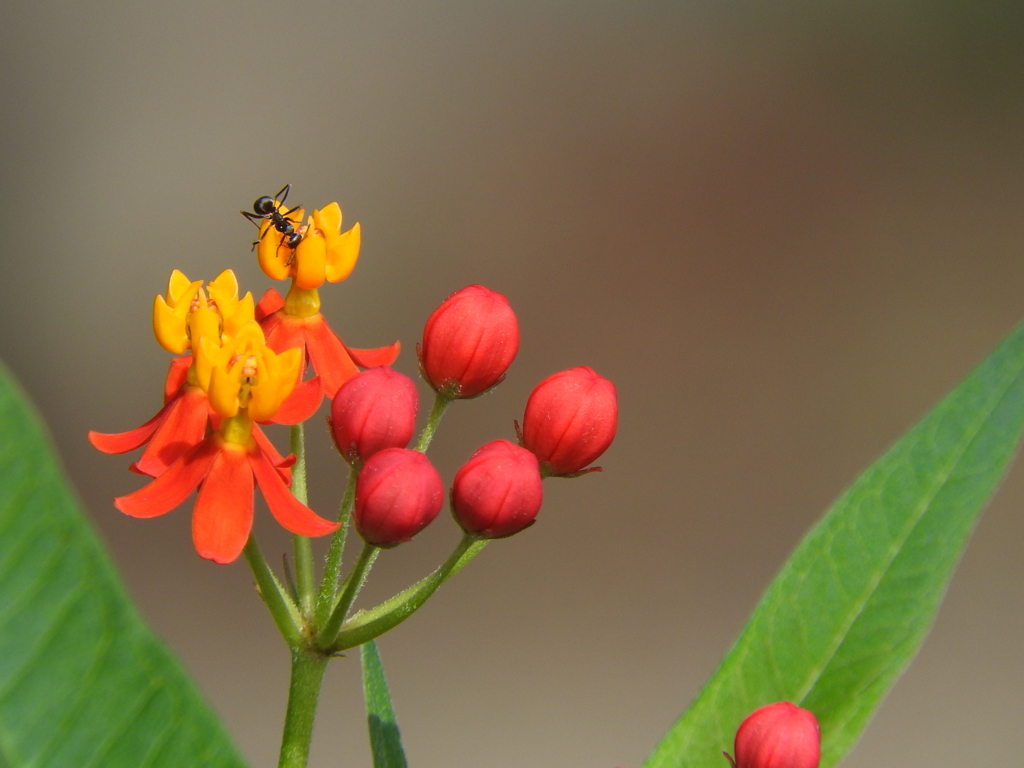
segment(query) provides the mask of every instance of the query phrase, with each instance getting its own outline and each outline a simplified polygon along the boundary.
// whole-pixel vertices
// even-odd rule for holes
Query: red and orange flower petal
[[[397,341],[391,345],[379,348],[369,349],[360,349],[345,347],[355,364],[361,368],[371,368],[391,365],[397,358],[400,352],[400,342]]]
[[[128,515],[139,518],[155,517],[166,513],[183,503],[205,477],[220,449],[218,442],[215,438],[209,438],[189,450],[157,478],[133,493],[115,499],[114,504],[116,508]]]
[[[272,464],[277,470],[283,481],[286,485],[290,487],[292,474],[290,468],[296,463],[296,458],[294,454],[290,454],[286,457],[283,457],[259,426],[253,425],[252,436],[256,442],[259,448],[268,458]]]
[[[320,517],[308,507],[296,499],[287,488],[269,459],[254,445],[248,454],[249,462],[257,482],[271,512],[280,525],[295,534],[305,536],[319,536],[331,533],[337,529],[338,525]]]
[[[165,382],[164,397],[165,404],[171,401],[181,388],[187,381],[188,372],[192,362],[192,355],[188,354],[183,356],[172,359]]]
[[[359,371],[342,342],[330,328],[322,315],[318,314],[304,320],[306,331],[306,344],[309,357],[314,369],[320,377],[324,391],[329,398],[333,399],[341,385],[356,375]]]
[[[262,326],[263,320],[284,307],[284,299],[276,289],[270,287],[263,295],[255,308],[255,318]]]
[[[252,527],[254,504],[254,482],[245,447],[219,441],[220,445],[201,487],[192,518],[192,531],[194,544],[200,557],[223,564],[234,562],[244,547]]]
[[[272,419],[273,423],[288,425],[298,424],[310,418],[319,407],[323,397],[323,390],[318,376],[297,384],[290,395],[286,398]]]
[[[157,414],[144,424],[132,430],[121,433],[100,433],[90,430],[88,434],[88,438],[92,445],[102,452],[109,454],[121,454],[135,449],[146,443],[158,429],[171,406],[167,403]]]
[[[178,397],[165,407],[166,412],[162,421],[139,460],[133,465],[136,471],[156,478],[188,450],[202,441],[206,433],[206,427],[209,417],[209,408],[206,394],[199,387],[184,387]]]

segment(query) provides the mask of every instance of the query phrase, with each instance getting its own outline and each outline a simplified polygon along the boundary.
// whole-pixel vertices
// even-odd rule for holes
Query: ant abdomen
[[[253,207],[255,213],[262,217],[268,216],[276,210],[275,199],[268,196],[262,196],[255,201]]]

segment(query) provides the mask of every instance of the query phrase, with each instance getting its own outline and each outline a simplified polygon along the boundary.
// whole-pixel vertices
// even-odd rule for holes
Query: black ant
[[[302,233],[296,231],[295,223],[286,217],[302,206],[296,206],[282,212],[282,208],[290,190],[290,183],[281,188],[273,197],[263,196],[255,200],[253,207],[253,212],[241,211],[241,214],[257,226],[261,226],[261,222],[269,219],[271,226],[284,236],[280,244],[294,250],[301,241],[303,237]],[[257,240],[253,242],[251,250],[255,248],[272,227],[268,227]]]

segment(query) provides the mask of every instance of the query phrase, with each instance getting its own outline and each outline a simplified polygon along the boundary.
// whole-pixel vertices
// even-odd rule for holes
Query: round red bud
[[[355,528],[367,543],[386,548],[395,546],[410,539],[428,525],[438,514],[443,503],[444,489],[440,476],[422,452],[402,448],[386,448],[370,457],[363,466],[357,481],[354,514]]]
[[[820,731],[818,722],[814,714],[789,702],[779,702],[757,709],[743,721],[737,732],[734,745],[735,757],[734,764],[736,768],[818,768],[820,760]]]
[[[449,296],[430,316],[425,326],[422,344],[419,348],[420,364],[425,377],[434,389],[455,398],[467,398],[479,395],[499,382],[516,356],[519,343],[519,333],[517,319],[505,296],[479,285],[471,285]]]
[[[380,450],[393,447],[404,448],[413,435],[418,407],[418,397],[415,384],[412,380],[386,366],[366,369],[347,381],[341,386],[332,402],[330,424],[335,444],[344,458],[351,463],[365,461]]]
[[[554,374],[543,381],[534,389],[527,403],[522,432],[522,445],[536,455],[550,475],[572,475],[585,469],[607,449],[615,437],[617,425],[617,396],[615,386],[588,367],[574,368]]]
[[[456,475],[451,493],[452,511],[457,521],[465,532],[485,538],[501,538],[513,535],[533,524],[543,499],[542,482],[537,458],[527,450],[505,440],[496,440],[478,449]]]

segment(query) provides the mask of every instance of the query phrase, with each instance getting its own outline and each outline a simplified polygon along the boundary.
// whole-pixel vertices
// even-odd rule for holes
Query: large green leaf
[[[374,641],[370,641],[360,646],[365,699],[371,748],[375,768],[408,768],[380,657]]]
[[[759,706],[781,700],[793,701],[817,714],[822,728],[823,767],[833,766],[851,748],[873,712],[922,643],[932,623],[953,571],[981,510],[1015,452],[1024,421],[1024,328],[1020,328],[920,423],[860,477],[807,536],[778,575],[719,669],[645,764],[645,768],[724,768],[724,756],[743,717]]]
[[[5,370],[0,366],[0,768],[157,768],[240,766],[244,765],[218,722],[175,661],[142,622],[128,600],[109,561],[67,487],[37,421]]]

